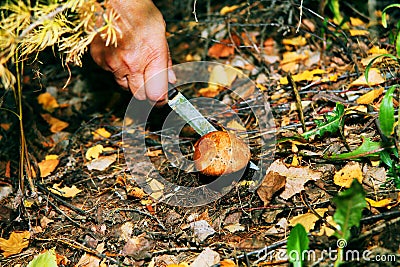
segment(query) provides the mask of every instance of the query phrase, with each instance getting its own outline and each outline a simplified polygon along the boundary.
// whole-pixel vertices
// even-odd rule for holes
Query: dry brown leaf
[[[260,186],[257,190],[258,195],[264,203],[264,206],[267,206],[270,202],[274,194],[278,191],[285,186],[286,181],[286,177],[281,175],[278,173],[271,170],[269,171],[268,171],[263,180]]]
[[[43,216],[40,220],[40,225],[43,229],[47,228],[47,225],[55,221],[48,218],[45,216]]]
[[[359,183],[362,183],[363,177],[363,175],[360,164],[357,162],[348,162],[342,169],[335,173],[334,178],[334,183],[339,186],[349,188],[351,185],[354,179],[357,179]]]
[[[53,117],[49,114],[41,114],[42,118],[50,125],[50,130],[52,133],[56,133],[61,131],[69,126],[69,124],[54,117]]]
[[[319,219],[320,218],[313,213],[310,212],[296,216],[289,220],[289,224],[290,226],[294,226],[299,223],[299,224],[303,225],[307,232],[309,232],[314,228],[315,224]],[[314,211],[318,214],[322,217],[323,217],[325,212],[328,211],[328,208],[318,208]]]
[[[2,253],[4,257],[8,257],[12,255],[20,253],[24,248],[28,247],[29,243],[30,234],[29,231],[23,231],[19,232],[13,232],[11,233],[9,238],[7,239],[0,238],[0,248],[3,252]]]
[[[104,128],[100,128],[98,129],[93,132],[92,132],[94,140],[97,140],[106,138],[106,139],[111,137],[111,133],[109,132]]]
[[[53,193],[57,195],[62,196],[66,198],[72,198],[82,191],[82,190],[79,189],[74,185],[71,187],[64,186],[63,188],[60,188],[61,183],[57,184],[54,184],[52,188],[49,188],[49,190]]]
[[[234,54],[235,50],[231,40],[229,39],[224,39],[217,43],[216,43],[209,48],[208,52],[208,56],[215,58],[225,58],[230,56]],[[232,35],[232,39],[236,46],[240,44],[240,38],[236,35]]]
[[[101,156],[98,158],[93,160],[86,164],[86,166],[88,169],[89,170],[97,170],[102,171],[106,170],[109,166],[115,162],[117,158],[117,157],[114,153],[114,155],[105,156]]]
[[[51,112],[55,111],[53,110],[59,107],[59,105],[57,102],[57,101],[50,93],[46,92],[41,94],[40,94],[37,99],[38,99],[38,103],[42,105],[43,109],[50,112]]]
[[[144,190],[138,187],[134,187],[128,188],[127,186],[127,192],[128,196],[129,196],[141,199],[145,196],[148,195],[143,191]]]
[[[356,101],[359,104],[363,104],[367,105],[370,104],[376,99],[381,96],[384,90],[382,86],[381,88],[372,90],[363,95],[359,97]]]
[[[97,159],[102,152],[104,151],[104,147],[100,144],[93,147],[89,148],[85,154],[86,159],[89,160],[93,159]]]
[[[150,240],[144,237],[146,236],[142,234],[142,235],[137,236],[128,239],[123,248],[122,253],[123,255],[132,256],[136,259],[138,260],[143,259],[148,257],[151,250],[154,245],[153,241]]]
[[[51,172],[53,172],[58,165],[59,164],[59,160],[57,155],[49,155],[47,156],[46,156],[45,160],[42,160],[39,164],[38,162],[38,166],[40,170],[40,177],[44,178],[51,174]]]
[[[84,253],[78,262],[75,266],[84,267],[99,267],[101,263],[100,264],[101,259],[96,256],[90,254]],[[97,245],[96,250],[99,253],[103,253],[105,244],[104,242]]]
[[[246,228],[239,223],[234,223],[236,224],[232,224],[224,226],[224,229],[228,230],[230,233],[234,233],[240,231],[244,231],[245,229]]]
[[[284,191],[279,196],[287,200],[288,199],[297,193],[301,192],[304,188],[304,184],[309,181],[314,181],[320,179],[322,173],[311,169],[307,166],[308,167],[287,167],[281,160],[277,160],[272,163],[267,172],[272,171],[277,173],[282,176],[286,177],[286,182]]]
[[[368,73],[368,84],[367,82],[364,74],[350,84],[350,88],[352,86],[367,86],[371,85],[371,86],[380,84],[385,82],[385,79],[381,76],[380,71],[376,68],[371,68]]]
[[[11,123],[0,123],[0,126],[3,130],[8,131],[10,129],[11,125]]]
[[[155,179],[150,179],[146,181],[148,186],[151,188],[152,192],[150,195],[152,198],[157,199],[161,198],[164,194],[164,184]]]
[[[161,149],[155,150],[151,150],[149,148],[145,154],[145,156],[152,157],[156,157],[163,154],[163,151]]]

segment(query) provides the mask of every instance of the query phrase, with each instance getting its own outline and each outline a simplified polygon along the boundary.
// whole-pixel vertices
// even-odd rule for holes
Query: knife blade
[[[173,84],[168,83],[168,105],[186,122],[201,136],[211,132],[217,131],[217,129],[196,109],[184,95],[175,88]],[[249,165],[250,169],[259,170],[258,166],[251,161],[250,160]]]

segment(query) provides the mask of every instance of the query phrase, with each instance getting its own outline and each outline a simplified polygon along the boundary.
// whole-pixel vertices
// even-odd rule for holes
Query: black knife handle
[[[168,99],[172,99],[173,98],[178,94],[178,90],[174,87],[176,86],[170,83],[168,83]]]

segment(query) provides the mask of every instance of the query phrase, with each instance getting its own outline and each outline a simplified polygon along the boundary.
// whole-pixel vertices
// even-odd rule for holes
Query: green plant
[[[21,80],[25,64],[37,61],[38,54],[49,46],[59,52],[62,58],[63,65],[68,69],[69,64],[82,65],[81,59],[94,37],[98,34],[106,41],[106,45],[117,45],[117,38],[119,31],[116,22],[118,15],[109,7],[107,1],[85,0],[49,0],[45,1],[15,0],[7,0],[0,8],[0,64],[1,90],[13,90],[16,104],[16,110],[8,110],[18,117],[20,133],[19,188],[23,193],[25,174],[30,184],[31,189],[34,193],[31,169],[25,137],[22,108],[22,84]]]
[[[287,242],[287,252],[289,260],[295,267],[300,267],[304,265],[304,253],[308,248],[309,240],[307,236],[307,233],[303,225],[299,224],[296,224],[292,229],[289,235]]]

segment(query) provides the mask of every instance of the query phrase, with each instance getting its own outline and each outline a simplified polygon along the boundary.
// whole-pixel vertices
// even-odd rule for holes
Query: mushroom
[[[210,176],[220,176],[238,171],[245,167],[249,161],[251,156],[249,146],[234,134],[222,131],[215,131],[204,135],[194,144],[194,160],[196,169],[203,174]]]

